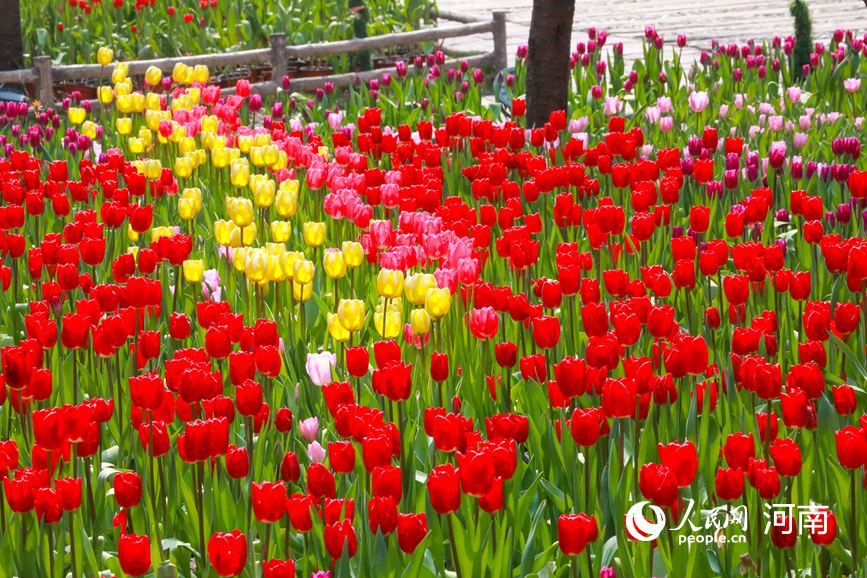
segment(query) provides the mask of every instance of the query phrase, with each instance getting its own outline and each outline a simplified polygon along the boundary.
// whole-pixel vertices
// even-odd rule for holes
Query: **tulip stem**
[[[453,561],[457,578],[462,578],[462,572],[461,574],[460,564],[457,552],[452,514],[448,514],[447,520],[449,533],[449,540],[452,552]]]
[[[858,529],[856,512],[858,511],[857,506],[857,487],[860,482],[857,475],[858,469],[850,469],[850,478],[850,527],[852,546],[852,569],[853,575],[858,575],[859,564],[860,560],[858,556]]]
[[[48,534],[49,556],[48,554],[49,562],[49,577],[54,578],[55,569],[54,564],[54,537],[53,524],[49,524],[46,528]]]
[[[75,525],[74,521],[75,511],[70,512],[69,523],[70,552],[71,558],[71,568],[72,578],[80,578],[81,574],[77,572],[77,562],[75,540],[74,534],[75,530]],[[25,528],[22,520],[22,530]],[[23,543],[22,548],[23,550]]]

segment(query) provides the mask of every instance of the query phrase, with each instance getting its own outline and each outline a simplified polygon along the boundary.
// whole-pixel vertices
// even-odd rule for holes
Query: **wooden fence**
[[[438,19],[458,23],[458,25],[428,28],[414,31],[341,41],[288,46],[283,32],[270,35],[270,47],[266,48],[233,52],[147,60],[127,61],[130,75],[143,75],[148,68],[155,67],[169,74],[178,62],[190,65],[205,65],[210,68],[239,67],[255,65],[271,65],[271,81],[253,83],[252,90],[264,94],[276,93],[287,70],[289,59],[312,59],[361,51],[385,49],[478,34],[492,33],[494,46],[491,52],[466,58],[468,64],[475,67],[490,66],[500,70],[507,66],[506,27],[506,11],[494,11],[490,20],[484,20],[471,16],[442,11]],[[110,78],[114,67],[94,64],[55,66],[48,56],[35,56],[32,68],[0,72],[0,83],[34,84],[37,97],[46,107],[54,104],[54,87],[56,82],[89,80]],[[292,79],[292,90],[309,91],[330,82],[338,88],[379,78],[383,70],[365,71]],[[459,60],[446,61],[446,66],[458,66]]]

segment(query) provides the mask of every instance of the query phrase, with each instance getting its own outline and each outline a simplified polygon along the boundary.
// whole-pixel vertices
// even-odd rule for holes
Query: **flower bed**
[[[867,482],[865,243],[867,180],[860,151],[865,106],[863,38],[841,30],[801,68],[791,61],[791,39],[717,48],[689,69],[661,54],[662,39],[648,29],[645,58],[628,67],[595,29],[576,49],[569,111],[554,112],[544,127],[525,129],[523,48],[514,75],[500,79],[513,98],[508,109],[482,103],[482,70],[444,69],[441,52],[402,63],[366,86],[294,95],[288,77],[276,99],[265,101],[242,79],[227,97],[202,68],[177,67],[169,80],[152,68],[145,77],[155,93],[133,84],[120,64],[96,104],[65,98],[62,113],[9,103],[3,108],[0,164],[3,332],[0,437],[2,567],[16,575],[343,576],[626,576],[849,575],[866,564],[867,536],[860,520]]]

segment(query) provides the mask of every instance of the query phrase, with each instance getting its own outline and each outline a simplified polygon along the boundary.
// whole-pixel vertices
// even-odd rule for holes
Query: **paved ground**
[[[789,0],[714,0],[710,2],[691,0],[576,0],[572,39],[573,44],[586,39],[587,28],[592,26],[608,31],[608,43],[623,42],[625,55],[629,58],[640,56],[645,24],[654,26],[672,46],[679,32],[687,35],[689,49],[684,54],[695,57],[701,49],[709,48],[712,38],[725,43],[767,38],[777,35],[784,36],[792,34],[792,19],[788,10]],[[483,16],[495,10],[507,10],[510,57],[511,63],[518,45],[527,43],[533,0],[438,0],[439,9]],[[813,23],[814,40],[826,41],[836,28],[849,28],[867,33],[867,7],[862,0],[809,0]],[[462,51],[490,51],[492,44],[490,34],[446,40],[446,47]]]

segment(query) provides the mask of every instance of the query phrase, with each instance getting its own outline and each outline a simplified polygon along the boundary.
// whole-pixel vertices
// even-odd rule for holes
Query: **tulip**
[[[557,530],[559,546],[564,555],[571,556],[576,556],[582,553],[588,543],[595,541],[598,535],[598,527],[594,516],[582,513],[580,514],[562,514],[558,519]]]
[[[307,442],[311,442],[315,440],[318,434],[319,422],[317,417],[310,417],[300,422],[299,426],[299,430],[302,436]]]
[[[337,315],[341,325],[349,332],[355,332],[360,330],[363,326],[365,315],[365,306],[363,301],[359,299],[341,299],[338,304]]]
[[[327,351],[319,353],[307,353],[306,370],[308,375],[313,383],[320,387],[332,381],[332,368],[336,366],[336,354]]]
[[[103,46],[98,49],[97,54],[97,63],[102,66],[106,66],[110,65],[114,58],[114,54],[112,49],[108,47]]]
[[[404,285],[404,276],[402,271],[387,269],[381,269],[377,275],[376,284],[377,291],[381,297],[388,299],[394,299],[402,294]]]
[[[121,508],[132,508],[140,503],[142,492],[142,481],[139,475],[134,472],[119,472],[114,477],[113,483],[114,489],[114,496]]]
[[[118,542],[118,558],[123,572],[132,576],[140,576],[146,574],[150,568],[151,564],[150,539],[147,535],[138,535],[130,533],[123,533]]]
[[[450,309],[451,301],[451,293],[448,288],[431,288],[426,291],[424,298],[424,303],[425,309],[432,320],[437,320],[447,315]]]
[[[230,533],[218,532],[212,535],[207,544],[208,558],[212,566],[219,576],[227,577],[239,575],[243,570],[247,556],[247,543],[244,534],[239,530],[234,530]]]
[[[274,523],[280,520],[285,512],[286,488],[282,483],[277,482],[252,483],[251,498],[254,514],[259,522]]]
[[[204,265],[202,260],[192,260],[188,259],[183,262],[183,268],[184,280],[188,283],[199,283],[202,281],[204,270]]]
[[[402,551],[406,554],[412,554],[416,548],[426,536],[428,532],[425,513],[419,514],[399,514],[397,522],[397,530],[399,545]]]
[[[302,233],[305,244],[309,247],[317,247],[323,244],[325,239],[326,229],[324,222],[305,222],[302,226]]]
[[[461,498],[460,483],[460,479],[452,464],[445,464],[433,468],[430,473],[427,480],[427,486],[431,504],[435,511],[440,514],[448,514],[457,510],[460,506]]]
[[[263,574],[263,578],[294,578],[296,570],[295,563],[293,560],[286,560],[272,559],[263,562],[262,566]]]

